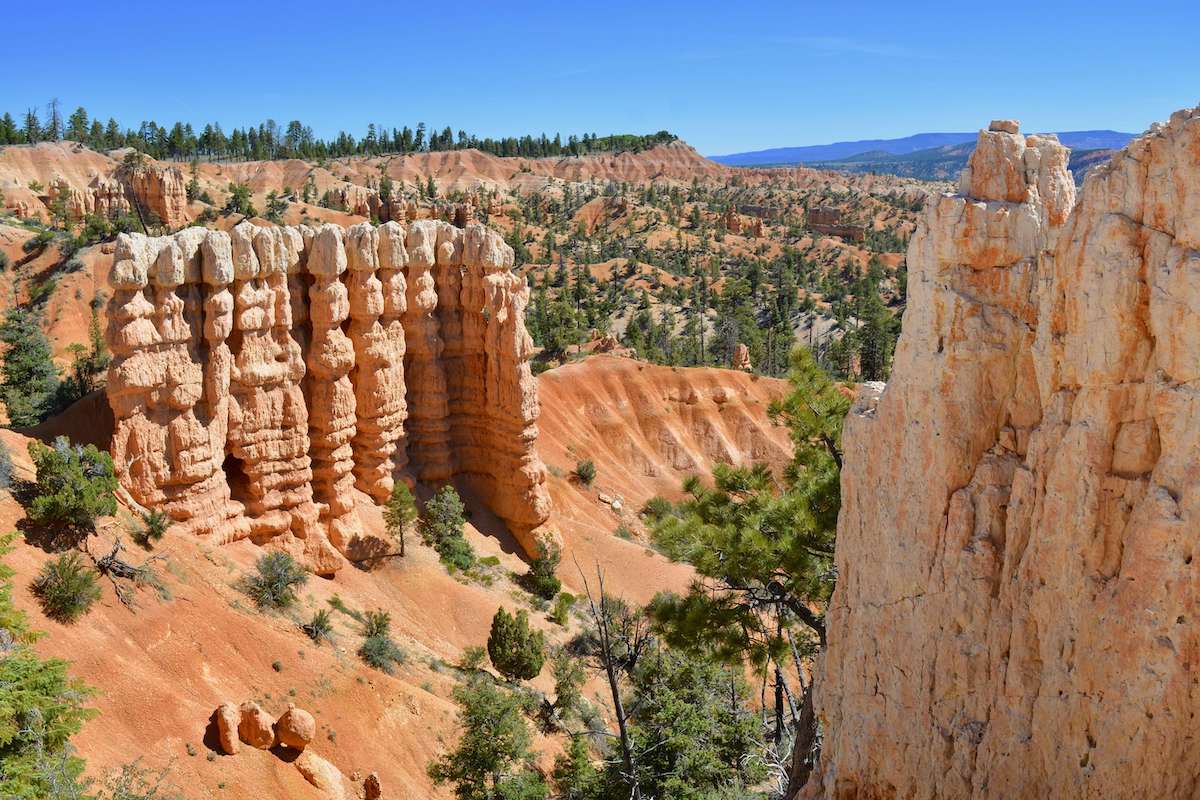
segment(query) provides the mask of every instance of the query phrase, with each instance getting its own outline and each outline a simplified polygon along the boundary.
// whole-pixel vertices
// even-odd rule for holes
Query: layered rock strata
[[[178,167],[147,163],[122,171],[131,191],[141,206],[153,214],[168,228],[175,228],[185,225],[189,222],[186,181],[182,172]]]
[[[999,121],[983,132],[961,183],[961,193],[932,201],[909,249],[909,300],[891,382],[865,388],[847,420],[837,552],[838,584],[828,615],[829,647],[820,672],[817,709],[825,731],[820,766],[805,794],[841,798],[1195,797],[1200,788],[1200,754],[1191,745],[1199,709],[1196,533],[1200,519],[1200,225],[1200,109],[1176,113],[1089,174],[1077,206],[1065,149],[1050,137],[1022,136],[1013,121]]]
[[[228,541],[247,537],[294,551],[321,573],[331,573],[363,544],[358,502],[385,503],[396,480],[464,483],[502,518],[532,554],[549,511],[544,468],[534,449],[538,409],[535,384],[527,362],[532,346],[523,323],[528,288],[511,270],[512,252],[498,234],[478,225],[462,230],[444,222],[426,220],[404,225],[257,227],[245,221],[228,233],[196,227],[162,238],[123,233],[116,244],[107,338],[114,356],[106,391],[117,422],[111,451],[121,482],[139,504],[164,510],[183,530]]]

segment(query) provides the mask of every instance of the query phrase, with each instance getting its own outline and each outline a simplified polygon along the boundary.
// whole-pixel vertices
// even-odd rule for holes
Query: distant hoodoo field
[[[532,555],[550,511],[543,464],[534,450],[538,409],[536,385],[527,362],[533,346],[524,326],[525,280],[511,272],[513,252],[497,233],[477,224],[462,230],[442,221],[422,220],[409,225],[258,227],[244,221],[229,233],[193,227],[163,238],[124,233],[117,239],[107,339],[114,354],[106,391],[116,421],[111,451],[121,483],[138,504],[164,510],[183,529],[229,541],[248,537],[296,552],[318,573],[333,573],[346,557],[365,558],[373,547],[356,515],[356,491],[382,505],[398,480],[440,483],[459,477],[480,495]]]

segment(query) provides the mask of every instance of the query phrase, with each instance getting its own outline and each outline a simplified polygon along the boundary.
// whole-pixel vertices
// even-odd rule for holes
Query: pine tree
[[[16,427],[29,427],[39,423],[57,410],[57,398],[59,391],[59,371],[52,358],[52,349],[35,313],[15,306],[7,312],[0,326],[0,342],[6,345],[3,366],[0,370],[0,398],[5,404],[10,425]]]
[[[68,662],[57,659],[41,659],[31,645],[41,635],[29,629],[24,615],[12,602],[12,569],[0,563],[0,630],[5,631],[5,648],[0,665],[0,797],[16,800],[41,800],[58,797],[85,797],[86,785],[82,780],[83,762],[73,755],[69,740],[95,712],[82,706],[94,694],[91,688],[67,675]],[[10,535],[0,539],[0,556],[12,551]]]
[[[405,532],[408,526],[417,519],[418,514],[413,496],[407,485],[403,481],[397,480],[394,485],[384,512],[384,519],[386,532],[399,543],[401,557],[405,556]]]
[[[477,676],[454,690],[454,698],[459,706],[459,720],[463,733],[453,749],[429,765],[428,774],[436,785],[451,784],[458,800],[544,800],[547,794],[545,783],[534,767],[534,755],[531,749],[532,737],[522,714],[522,706],[519,697]]]
[[[850,403],[839,387],[822,372],[806,349],[794,352],[789,394],[771,407],[771,417],[787,427],[794,446],[794,459],[785,472],[784,491],[778,492],[767,467],[736,468],[718,464],[711,489],[693,477],[684,483],[689,497],[654,527],[653,540],[671,559],[690,563],[705,580],[694,583],[686,595],[660,594],[649,611],[670,644],[715,655],[730,664],[751,663],[764,672],[773,672],[776,689],[776,741],[782,740],[784,694],[787,686],[782,660],[787,652],[812,655],[826,646],[824,611],[834,586],[833,553],[840,499],[841,428]],[[808,764],[816,739],[815,721],[810,712],[796,735],[797,764]],[[811,712],[812,682],[804,690],[804,705]],[[793,775],[794,780],[806,779],[806,773]]]

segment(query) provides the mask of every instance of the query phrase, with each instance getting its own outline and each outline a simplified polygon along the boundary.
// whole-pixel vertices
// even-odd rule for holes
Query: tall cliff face
[[[396,480],[440,482],[459,478],[480,494],[531,554],[550,511],[543,464],[535,453],[537,391],[527,361],[533,347],[523,324],[528,287],[510,271],[513,254],[497,233],[478,225],[462,230],[439,220],[378,226],[256,227],[244,221],[229,233],[194,227],[160,239],[124,234],[117,240],[107,338],[114,356],[107,391],[116,422],[112,452],[121,483],[138,503],[165,510],[183,530],[230,540],[249,537],[293,550],[324,574],[368,548],[356,510],[360,497],[384,503]]]
[[[817,708],[826,731],[820,769],[806,793],[841,798],[1193,797],[1200,789],[1200,753],[1192,744],[1200,702],[1198,617],[1200,472],[1200,118],[1200,109],[1177,113],[1090,174],[1076,206],[1063,147],[1042,137],[1018,135],[1015,123],[1000,121],[982,133],[958,194],[933,201],[909,249],[909,302],[890,384],[866,388],[847,420],[837,553],[838,585],[829,613],[829,648],[822,666]]]
[[[187,224],[189,220],[185,177],[178,167],[161,165],[154,163],[147,163],[125,170],[119,170],[130,190],[141,206],[152,213],[169,228],[177,228]]]

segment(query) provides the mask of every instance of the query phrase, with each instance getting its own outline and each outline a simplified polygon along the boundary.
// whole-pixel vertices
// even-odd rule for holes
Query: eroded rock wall
[[[1200,790],[1200,753],[1192,744],[1200,698],[1197,676],[1200,501],[1200,169],[1199,109],[1177,113],[1090,174],[1076,206],[1064,148],[1050,138],[1019,135],[1015,122],[999,121],[981,134],[958,194],[932,201],[909,249],[909,301],[890,383],[866,387],[847,419],[837,552],[838,586],[829,611],[829,647],[820,672],[818,711],[825,730],[820,769],[804,793],[839,798],[1195,797]]]
[[[163,238],[123,233],[117,242],[107,338],[114,356],[107,389],[116,422],[112,453],[122,484],[141,505],[163,509],[185,530],[229,540],[248,537],[289,549],[326,574],[365,546],[357,510],[361,502],[385,503],[396,480],[442,482],[459,478],[483,498],[532,554],[549,511],[544,466],[535,453],[537,391],[527,361],[532,347],[522,321],[528,293],[524,280],[511,272],[512,252],[497,233],[476,225],[463,230],[438,220],[403,224],[261,228],[244,221],[228,233],[193,227]]]

